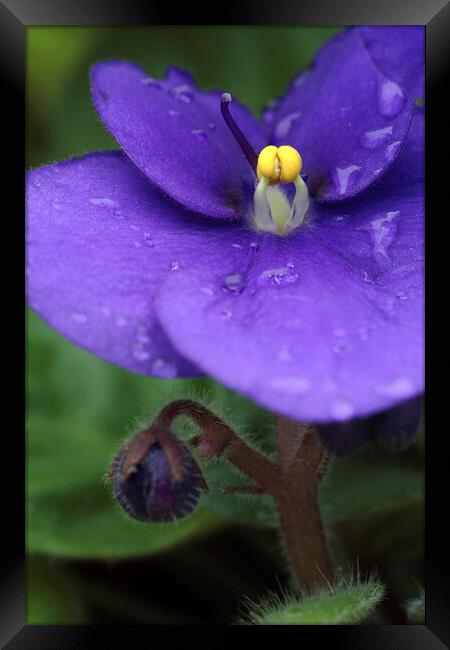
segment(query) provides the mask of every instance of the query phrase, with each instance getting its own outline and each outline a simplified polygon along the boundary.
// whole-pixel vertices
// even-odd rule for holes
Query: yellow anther
[[[297,150],[290,146],[285,145],[278,148],[270,144],[261,151],[258,158],[257,171],[258,180],[264,177],[268,179],[271,184],[276,184],[280,181],[285,183],[294,182],[299,176],[302,166],[302,160]]]

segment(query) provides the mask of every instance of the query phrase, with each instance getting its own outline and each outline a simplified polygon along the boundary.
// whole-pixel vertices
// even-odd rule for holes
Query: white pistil
[[[302,225],[305,216],[309,207],[309,196],[307,187],[300,175],[294,182],[296,191],[292,205],[290,205],[286,196],[280,186],[269,185],[269,181],[266,177],[262,177],[256,187],[254,195],[254,225],[257,230],[275,233],[279,235],[285,235]]]

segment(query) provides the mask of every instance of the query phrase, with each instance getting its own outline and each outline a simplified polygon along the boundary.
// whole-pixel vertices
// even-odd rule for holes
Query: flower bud
[[[190,514],[197,506],[201,489],[207,489],[200,468],[186,447],[168,430],[156,429],[152,428],[135,435],[121,450],[115,458],[110,475],[113,484],[114,496],[122,507],[131,517],[144,522],[167,522],[182,518]]]

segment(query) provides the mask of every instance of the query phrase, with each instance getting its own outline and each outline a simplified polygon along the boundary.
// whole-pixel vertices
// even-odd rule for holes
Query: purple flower
[[[352,28],[337,36],[319,52],[311,69],[294,78],[284,97],[264,112],[261,123],[243,106],[216,91],[201,92],[187,73],[170,67],[165,80],[154,80],[135,64],[116,60],[96,64],[91,79],[93,102],[101,120],[120,145],[121,151],[92,153],[28,172],[27,186],[28,250],[28,295],[31,306],[66,337],[100,357],[135,372],[167,378],[208,374],[270,409],[298,420],[321,423],[342,422],[371,415],[417,397],[423,390],[422,328],[423,286],[423,106],[416,106],[416,98],[423,97],[423,29],[418,27]],[[251,151],[241,137],[245,155],[220,112],[234,121],[257,154],[268,144],[293,146],[301,154],[305,184],[298,174],[295,183],[272,185],[256,179]]]

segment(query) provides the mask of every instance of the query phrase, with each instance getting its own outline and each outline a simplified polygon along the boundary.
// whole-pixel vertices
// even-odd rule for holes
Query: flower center
[[[309,207],[309,196],[307,187],[300,175],[302,160],[300,155],[295,148],[287,145],[276,147],[272,145],[267,146],[257,155],[244,135],[230,114],[228,105],[232,100],[230,93],[223,93],[221,100],[221,111],[226,123],[242,150],[259,181],[255,185],[255,190],[253,198],[252,223],[256,229],[275,233],[279,235],[286,235],[301,225]],[[295,183],[295,194],[291,205],[283,190],[277,186],[281,183]]]

